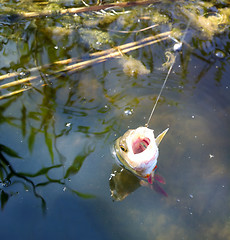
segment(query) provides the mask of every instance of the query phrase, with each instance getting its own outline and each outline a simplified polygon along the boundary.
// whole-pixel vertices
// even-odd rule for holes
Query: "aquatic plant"
[[[127,57],[125,56],[121,58],[120,63],[122,64],[124,73],[127,75],[131,76],[144,75],[150,73],[150,71],[139,61],[135,59],[131,56]]]

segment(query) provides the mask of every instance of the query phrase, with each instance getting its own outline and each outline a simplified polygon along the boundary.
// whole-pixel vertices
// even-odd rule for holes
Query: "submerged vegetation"
[[[157,38],[163,37],[159,41],[167,40],[169,37],[176,40],[181,38],[184,29],[180,27],[180,21],[191,21],[192,26],[196,31],[201,31],[202,35],[196,35],[196,42],[200,36],[200,40],[212,42],[215,37],[229,29],[230,20],[230,11],[227,3],[218,4],[217,2],[207,3],[199,1],[195,4],[190,4],[186,2],[180,1],[174,3],[165,1],[160,6],[158,1],[148,1],[127,3],[125,2],[113,4],[97,5],[90,6],[84,2],[79,3],[80,8],[71,8],[63,5],[63,3],[43,2],[36,3],[29,5],[27,1],[25,6],[23,1],[18,3],[19,8],[24,9],[15,13],[15,8],[4,7],[4,1],[2,4],[1,17],[2,21],[1,38],[3,47],[5,40],[17,42],[18,47],[14,46],[21,52],[24,61],[28,61],[29,65],[34,65],[38,66],[35,70],[41,71],[49,75],[66,71],[70,72],[77,71],[88,66],[105,61],[112,58],[119,58],[124,59],[123,54],[158,42]],[[38,78],[38,76],[29,76],[35,69],[26,67],[26,72],[20,70],[9,74],[8,70],[2,72],[1,80],[16,77],[17,82],[12,82],[0,85],[0,89],[10,88],[14,91],[2,94],[1,99],[7,97],[32,89],[30,82]],[[28,33],[36,30],[50,42],[49,51],[50,63],[42,66],[40,51],[42,46],[37,45],[38,59],[34,59],[34,63],[32,63],[30,58],[26,51],[35,46],[28,46],[27,39],[31,38],[27,33],[23,33],[20,29],[28,30]],[[139,60],[134,58],[130,54],[129,61],[120,60],[124,63],[124,72],[129,75],[144,74],[150,73],[146,70],[144,71],[135,69]],[[89,54],[89,58],[82,60],[82,54],[78,52],[79,57],[64,59],[56,53],[69,56],[68,52],[75,50],[74,41],[78,41]],[[126,39],[131,35],[140,35],[141,31],[145,35],[153,32],[158,32],[160,29],[161,33],[152,37],[153,41],[149,37],[140,39],[140,40],[119,46],[116,41],[121,38]],[[162,63],[163,67],[167,67],[174,57],[171,51],[166,51],[166,63]],[[147,11],[143,12],[142,8],[131,8],[130,6],[144,5],[148,5]],[[166,10],[169,4],[174,10],[174,16]],[[30,15],[33,4],[36,14]],[[12,88],[11,87],[20,85],[25,84],[23,88]],[[36,19],[37,15],[41,18],[38,24]],[[59,41],[64,43],[59,49]],[[28,17],[29,14],[29,20],[25,22],[24,18]],[[47,13],[39,11],[44,10],[44,5]],[[149,3],[157,4],[157,8]],[[170,31],[164,32],[165,27]],[[136,20],[130,23],[130,19]],[[12,28],[8,29],[9,23]],[[144,23],[147,27],[142,27]]]
[[[7,122],[11,125],[22,129],[23,137],[28,137],[28,148],[32,154],[37,134],[43,134],[51,159],[51,163],[54,163],[54,148],[58,151],[55,142],[67,130],[62,130],[61,135],[55,133],[53,118],[57,107],[54,101],[58,93],[66,84],[61,81],[63,73],[71,74],[82,69],[114,58],[118,58],[124,73],[130,76],[147,75],[153,71],[152,66],[142,62],[132,54],[135,50],[166,41],[175,41],[179,42],[185,28],[181,26],[181,22],[191,21],[195,41],[199,43],[199,39],[204,42],[208,41],[212,44],[213,39],[228,32],[230,23],[230,9],[227,1],[216,1],[208,2],[196,1],[192,4],[186,1],[159,1],[153,0],[134,2],[127,2],[99,4],[92,4],[82,1],[76,3],[59,1],[35,2],[27,0],[18,2],[11,5],[2,0],[1,4],[0,19],[1,29],[0,33],[1,49],[3,56],[1,62],[0,77],[1,83],[0,87],[1,93],[0,99],[12,97],[1,104],[2,114],[2,123]],[[33,96],[33,90],[42,96],[40,107],[37,111],[29,111],[25,102],[21,107],[21,117],[10,117],[3,113],[26,91]],[[87,84],[91,85],[87,79],[78,83],[73,81],[70,76],[66,78],[70,86],[74,86],[78,89],[79,99],[87,99]],[[160,69],[167,69],[174,60],[173,49],[167,48]],[[70,91],[66,97],[66,107],[72,106],[77,100],[74,96],[74,92]],[[112,104],[117,96],[111,96],[104,86],[104,100]],[[226,56],[229,55],[229,41],[222,45]],[[21,59],[19,63],[10,58],[10,54],[16,55]],[[94,81],[93,85],[102,89],[101,84]],[[46,51],[48,60],[44,61],[43,55]],[[97,96],[93,96],[90,101],[95,101]],[[101,133],[109,132],[107,127]],[[5,49],[10,43],[13,47]],[[76,114],[81,115],[85,111],[81,111]],[[168,11],[169,6],[174,11]],[[136,39],[131,43],[130,38]],[[203,35],[198,35],[200,30]],[[118,44],[121,38],[122,44]],[[126,56],[125,52],[131,54]],[[44,40],[46,44],[43,46]]]
[[[135,59],[134,60],[132,56],[127,57],[125,56],[121,59],[120,63],[123,65],[123,69],[124,73],[130,76],[134,76],[141,75],[149,74],[150,72],[150,70],[146,69],[146,67],[139,61]]]
[[[216,71],[212,74],[216,85],[224,84],[223,75],[229,66],[230,54],[230,4],[229,0],[197,1],[169,0],[123,1],[119,2],[105,1],[64,1],[60,0],[40,1],[25,0],[8,2],[0,0],[0,114],[2,135],[0,145],[0,197],[2,211],[6,208],[9,201],[20,194],[18,188],[31,192],[35,199],[39,199],[44,213],[47,208],[45,190],[52,184],[61,188],[61,192],[69,191],[81,198],[92,198],[97,196],[98,185],[91,191],[98,172],[104,176],[107,170],[101,169],[105,164],[102,153],[120,132],[120,126],[123,121],[129,126],[133,122],[128,120],[138,111],[142,115],[140,108],[145,108],[149,102],[154,102],[161,84],[177,53],[180,61],[181,78],[178,83],[176,69],[168,88],[169,96],[160,98],[159,105],[177,108],[179,100],[174,99],[172,94],[185,92],[184,87],[188,84],[193,90],[214,65]],[[109,181],[112,195],[121,200],[140,187],[139,179],[131,177],[120,168],[114,167],[114,172]],[[205,237],[214,236],[226,237],[228,233],[229,220],[221,226],[218,221],[208,233],[205,225]],[[180,231],[177,237],[181,239],[184,232],[179,227],[171,226],[169,233],[164,233],[165,239],[169,239],[172,232]],[[175,44],[180,44],[188,23],[191,23],[183,43],[182,51]],[[196,58],[198,63],[194,68],[188,67],[191,57]],[[128,190],[116,182],[115,173],[117,178],[127,182]],[[138,118],[138,124],[142,124],[146,117]],[[181,146],[177,146],[176,151],[182,151]],[[222,234],[218,233],[219,228],[223,230]],[[185,80],[189,74],[191,80]],[[164,221],[160,228],[169,220]]]

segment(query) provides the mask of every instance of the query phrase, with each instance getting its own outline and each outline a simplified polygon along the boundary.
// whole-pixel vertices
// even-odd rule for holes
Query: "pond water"
[[[129,7],[123,5],[105,9],[90,9],[82,13],[66,14],[62,10],[96,5],[96,2],[55,1],[45,2],[44,1],[0,1],[0,62],[1,94],[0,107],[1,111],[0,138],[0,188],[1,204],[0,219],[1,239],[141,239],[230,239],[230,137],[230,33],[229,28],[230,10],[229,1],[194,1],[164,2],[154,1],[150,4]],[[177,56],[170,76],[149,125],[158,134],[169,126],[169,130],[159,147],[160,152],[157,172],[165,178],[166,184],[159,184],[167,195],[163,194],[161,190],[140,186],[138,179],[117,165],[111,151],[114,141],[128,129],[142,126],[146,123],[171,63],[165,64],[171,52],[171,58]],[[165,32],[166,38],[153,43],[140,46],[140,41]],[[176,43],[169,35],[180,41],[184,35],[184,43],[180,52],[174,52],[173,48]],[[143,72],[134,66],[124,69],[130,59],[142,64]],[[130,42],[139,48],[132,51],[125,47]],[[114,190],[114,175],[116,175],[120,189]],[[116,49],[116,56],[109,55],[109,49]],[[117,199],[110,196],[112,191],[117,191]],[[56,61],[73,59],[63,64]]]

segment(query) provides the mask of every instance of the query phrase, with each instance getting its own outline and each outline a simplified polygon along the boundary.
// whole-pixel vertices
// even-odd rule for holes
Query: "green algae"
[[[104,45],[108,44],[110,45],[112,44],[112,40],[110,37],[109,33],[95,29],[92,29],[80,28],[78,31],[83,41],[88,44],[91,48],[97,49],[101,49],[103,46]]]
[[[149,74],[150,72],[150,70],[149,70],[144,66],[142,62],[136,59],[134,59],[131,55],[128,57],[125,56],[120,59],[120,62],[123,67],[123,71],[126,75],[130,76],[134,76],[137,77],[138,75],[142,75]]]

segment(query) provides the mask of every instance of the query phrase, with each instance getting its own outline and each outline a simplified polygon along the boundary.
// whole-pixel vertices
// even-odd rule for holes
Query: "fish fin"
[[[148,183],[153,184],[153,178],[151,174],[149,174],[148,181]]]
[[[157,168],[157,164],[152,171],[151,173],[146,176],[148,181],[148,183],[153,184],[153,180],[155,179],[154,175],[155,177],[155,171]]]
[[[169,129],[168,127],[167,129],[162,132],[162,133],[158,135],[155,141],[158,147],[160,143],[163,138]]]
[[[155,181],[152,186],[151,184],[151,188],[158,193],[166,197],[168,197],[168,195],[164,190],[164,189],[159,186]]]
[[[154,179],[155,180],[159,182],[159,183],[166,184],[166,182],[164,178],[165,177],[163,177],[160,175],[156,173],[155,172]]]

